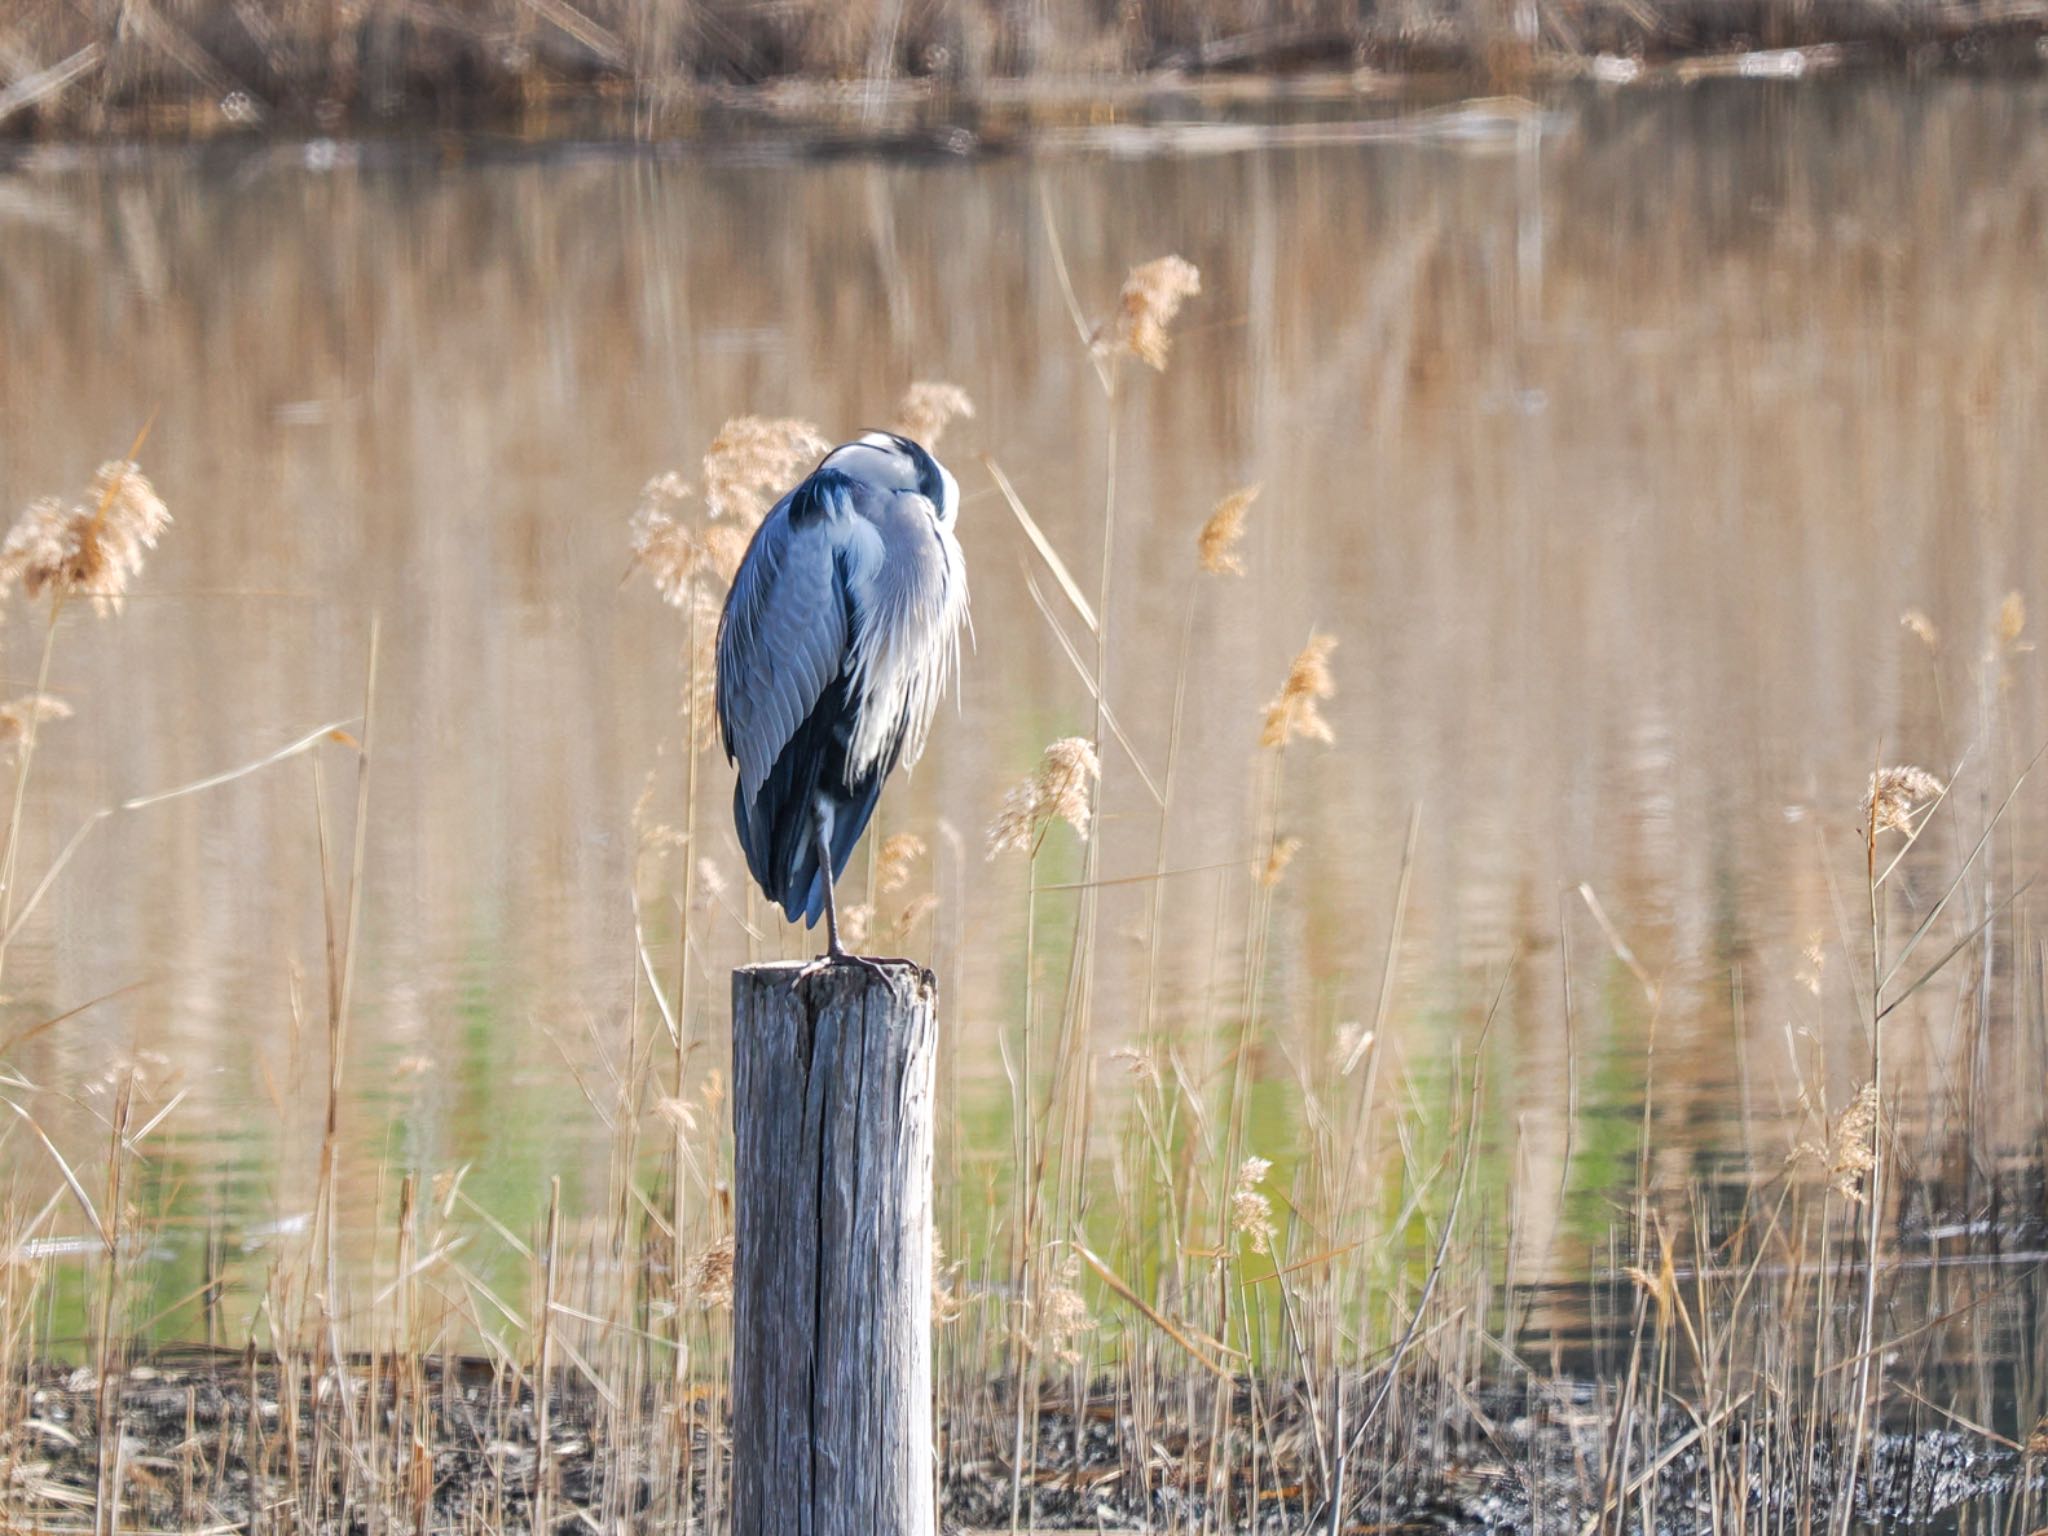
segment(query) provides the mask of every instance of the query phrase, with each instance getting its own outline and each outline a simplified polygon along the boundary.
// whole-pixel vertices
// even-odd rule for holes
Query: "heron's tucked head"
[[[879,487],[918,493],[929,501],[940,524],[949,527],[957,515],[959,503],[958,483],[925,447],[909,438],[892,432],[872,431],[828,454],[824,463]]]

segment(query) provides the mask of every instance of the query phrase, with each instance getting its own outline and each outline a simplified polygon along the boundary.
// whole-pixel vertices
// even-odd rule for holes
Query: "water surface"
[[[1502,970],[1517,967],[1489,1048],[1488,1198],[1515,1210],[1520,1279],[1582,1279],[1632,1183],[1647,1080],[1660,1189],[1778,1158],[1800,1135],[1799,1079],[1841,1103],[1864,1073],[1855,997],[1869,946],[1857,799],[1876,759],[1965,771],[1906,898],[1925,911],[2042,735],[2038,661],[1991,632],[2007,593],[2048,604],[2042,349],[2048,337],[2048,94],[2039,85],[1887,80],[1567,95],[1540,119],[1406,141],[1132,158],[1066,152],[962,163],[287,145],[236,154],[28,152],[0,182],[0,506],[75,487],[155,418],[143,458],[178,520],[124,614],[63,616],[51,685],[76,712],[47,731],[27,804],[25,862],[36,873],[96,809],[252,760],[331,720],[359,734],[371,627],[380,632],[362,914],[344,1078],[344,1202],[363,1229],[397,1171],[473,1166],[468,1192],[525,1231],[559,1172],[574,1195],[603,1190],[611,1139],[598,1108],[634,1015],[636,823],[681,822],[679,622],[627,568],[626,525],[643,481],[695,462],[727,416],[799,414],[842,436],[884,419],[913,378],[956,381],[979,408],[943,445],[963,485],[977,643],[924,764],[886,797],[879,824],[931,845],[901,899],[935,888],[939,911],[902,942],[942,973],[953,1169],[1008,1157],[1000,1042],[1021,1024],[1025,867],[981,853],[991,812],[1048,739],[1092,730],[1094,709],[1025,581],[1054,592],[981,461],[992,455],[1092,595],[1102,546],[1107,408],[1065,300],[1050,225],[1085,308],[1105,313],[1129,264],[1174,250],[1203,272],[1164,374],[1123,373],[1108,627],[1110,699],[1154,782],[1173,764],[1160,988],[1145,989],[1149,884],[1107,887],[1092,1018],[1101,1124],[1130,1089],[1111,1055],[1153,1018],[1170,1039],[1204,1040],[1235,1017],[1263,790],[1260,708],[1313,630],[1337,636],[1331,744],[1288,749],[1276,818],[1303,846],[1277,889],[1259,1006],[1256,1150],[1287,1160],[1299,1089],[1375,1018],[1410,810],[1420,832],[1384,1038],[1393,1068],[1440,1109]],[[101,1144],[110,1075],[139,1061],[155,1102],[189,1091],[152,1143],[166,1204],[223,1218],[251,1252],[310,1208],[326,1068],[320,799],[331,821],[327,879],[346,883],[355,755],[335,744],[202,795],[111,818],[93,831],[15,944],[5,976],[8,1032],[124,988],[14,1053],[42,1123],[81,1158]],[[700,924],[687,1026],[718,1069],[729,964],[804,946],[759,912],[747,937],[722,764],[708,757],[700,856],[729,886]],[[1112,881],[1156,870],[1159,812],[1127,755],[1112,751],[1099,861]],[[1899,1029],[1899,1081],[1956,1087],[1955,988],[1932,988]],[[1218,496],[1257,482],[1242,579],[1197,576],[1192,535]],[[2040,867],[2043,801],[2023,789],[1991,876],[1955,909],[1969,923]],[[2025,1124],[2009,1085],[2034,1067],[2007,988],[1991,1000],[1990,1110]],[[652,964],[673,976],[677,856],[640,864]],[[42,627],[17,599],[4,632],[10,688],[34,679]],[[1654,1010],[1577,891],[1588,887],[1659,991]],[[7,1162],[39,1205],[52,1172],[17,1134]],[[1083,866],[1062,830],[1040,879],[1073,880]],[[1047,941],[1042,994],[1059,995],[1065,940]],[[1072,897],[1040,908],[1057,936]]]

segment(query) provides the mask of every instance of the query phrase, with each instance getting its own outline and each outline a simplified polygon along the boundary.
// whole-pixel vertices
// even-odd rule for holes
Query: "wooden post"
[[[929,971],[891,963],[883,976],[856,965],[838,965],[796,982],[801,966],[782,963],[748,966],[732,975],[736,1217],[732,1536],[936,1536],[931,1326],[933,1110],[937,989]]]

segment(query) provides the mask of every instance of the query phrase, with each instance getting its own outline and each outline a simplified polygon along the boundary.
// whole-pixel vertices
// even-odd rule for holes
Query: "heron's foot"
[[[799,986],[812,976],[843,965],[859,966],[887,984],[891,979],[890,966],[910,963],[905,961],[876,959],[857,955],[835,944],[823,955],[806,964],[796,975],[792,982],[792,987]]]

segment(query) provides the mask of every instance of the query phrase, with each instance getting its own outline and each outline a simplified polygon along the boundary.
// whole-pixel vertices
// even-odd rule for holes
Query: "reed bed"
[[[1165,258],[1100,284],[1101,263],[1053,245],[1072,368],[1091,391],[1086,499],[1049,498],[1018,472],[989,403],[929,382],[902,402],[903,421],[990,444],[976,513],[1011,533],[1032,603],[977,663],[1031,643],[1069,681],[1061,714],[975,787],[988,832],[956,853],[939,825],[892,820],[858,873],[870,935],[933,957],[951,997],[970,963],[1012,978],[991,1039],[1000,1113],[951,1054],[937,1306],[943,1508],[967,1528],[1810,1532],[1942,1523],[2027,1532],[2042,1524],[2044,1131],[2048,1014],[2017,810],[2036,789],[2027,604],[2017,592],[1944,635],[1917,609],[1881,621],[1928,663],[1941,724],[1914,756],[1858,740],[1861,768],[1817,788],[1818,936],[1776,977],[1738,955],[1707,978],[1728,999],[1726,1040],[1697,1039],[1699,977],[1675,975],[1623,882],[1570,884],[1451,984],[1451,1006],[1419,1019],[1401,981],[1435,804],[1397,807],[1405,834],[1344,875],[1379,891],[1353,1011],[1302,1002],[1290,905],[1319,862],[1317,809],[1373,665],[1350,612],[1241,624],[1226,662],[1196,677],[1205,627],[1231,619],[1283,513],[1272,490],[1221,480],[1185,500],[1168,543],[1133,517],[1132,486],[1158,484],[1149,438],[1212,310],[1246,302],[1216,270]],[[127,1052],[90,1081],[51,1081],[37,1052],[69,1019],[9,1005],[0,1194],[0,1521],[34,1529],[719,1528],[729,1476],[721,1441],[731,1280],[729,1150],[715,966],[780,943],[719,841],[726,785],[705,724],[704,643],[740,535],[820,438],[804,420],[736,416],[683,465],[649,456],[599,555],[613,603],[662,604],[675,720],[632,824],[634,918],[614,1017],[563,1021],[558,1091],[603,1150],[597,1179],[564,1178],[542,1145],[515,1202],[482,1166],[417,1159],[349,1134],[368,1078],[414,1071],[359,1052],[371,844],[402,753],[382,628],[351,636],[361,704],[173,789],[188,810],[233,785],[284,780],[303,819],[318,929],[275,1055],[281,1151],[314,1198],[266,1231],[193,1207],[157,1155],[190,1091],[172,1064]],[[34,621],[40,686],[16,699],[6,946],[137,801],[74,829],[35,826],[41,734],[92,720],[94,697],[41,687],[80,643],[120,647],[149,587],[150,538],[202,537],[203,508],[167,527],[145,476],[164,429],[22,521],[11,606]],[[1565,1103],[1551,1122],[1495,1113],[1547,1008],[1560,1013]],[[1685,1132],[1710,1052],[1743,1086],[1742,1154],[1710,1162]],[[1577,1096],[1602,1059],[1586,1037],[1616,1018],[1642,1027],[1626,1120]],[[1138,622],[1116,589],[1138,557],[1167,596],[1168,666],[1134,668]],[[955,923],[968,881],[1016,907],[1015,947],[968,956]],[[1239,744],[1227,762],[1190,760],[1195,682]],[[1232,824],[1175,816],[1196,773],[1230,776]],[[1606,1233],[1559,1276],[1563,1210]]]

